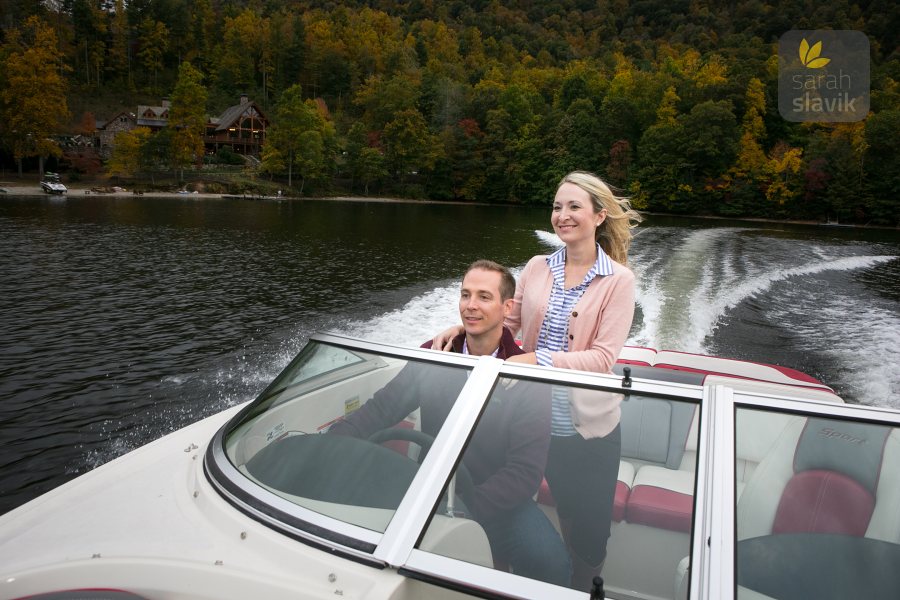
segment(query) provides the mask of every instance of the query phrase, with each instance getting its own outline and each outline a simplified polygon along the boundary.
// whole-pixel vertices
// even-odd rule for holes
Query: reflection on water
[[[480,206],[302,201],[269,202],[74,197],[62,202],[36,198],[4,198],[0,204],[0,449],[0,513],[79,474],[177,428],[258,394],[314,331],[336,330],[380,341],[417,345],[456,319],[456,292],[463,268],[476,258],[491,258],[519,269],[530,256],[554,249],[547,210]],[[822,379],[850,400],[889,405],[900,386],[889,359],[900,337],[900,242],[896,233],[692,221],[652,218],[633,244],[631,260],[639,279],[638,308],[630,343],[719,354],[800,368]]]

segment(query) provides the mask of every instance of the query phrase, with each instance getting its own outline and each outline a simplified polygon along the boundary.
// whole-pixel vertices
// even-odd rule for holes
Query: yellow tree
[[[32,16],[18,29],[9,30],[2,54],[6,55],[2,64],[4,85],[0,90],[0,117],[5,125],[7,141],[17,162],[20,176],[22,172],[22,159],[28,157],[38,157],[42,177],[45,157],[62,155],[61,148],[50,136],[60,132],[63,123],[69,114],[66,98],[66,85],[61,73],[66,67],[60,65],[56,33],[49,25],[36,16]]]
[[[766,170],[770,180],[766,190],[766,196],[768,200],[782,206],[799,197],[802,189],[802,182],[800,172],[802,165],[802,149],[789,146],[785,143],[781,142],[773,148],[767,161]]]
[[[766,158],[760,142],[765,135],[765,126],[762,118],[765,113],[765,91],[762,82],[757,78],[752,78],[749,83],[746,93],[746,110],[743,120],[739,154],[734,170],[736,174],[751,177],[762,170],[766,162]]]
[[[107,164],[107,172],[112,176],[132,177],[144,167],[144,161],[145,147],[152,134],[148,127],[138,127],[132,130],[120,132],[116,136],[112,154]]]
[[[173,166],[183,172],[184,167],[194,161],[198,160],[203,156],[204,148],[203,138],[207,121],[206,111],[207,91],[202,82],[203,75],[188,62],[183,62],[180,67],[177,81],[171,99],[168,126],[171,130],[171,145]]]

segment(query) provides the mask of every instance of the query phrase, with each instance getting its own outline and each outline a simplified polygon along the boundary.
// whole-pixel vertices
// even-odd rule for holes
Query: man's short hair
[[[484,259],[480,259],[472,263],[467,269],[465,274],[474,269],[478,269],[498,272],[501,276],[501,280],[499,289],[502,302],[515,297],[516,282],[510,270],[506,267],[493,261]]]

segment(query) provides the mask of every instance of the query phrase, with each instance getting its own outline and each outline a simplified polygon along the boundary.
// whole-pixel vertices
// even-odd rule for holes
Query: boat
[[[777,366],[685,353],[626,346],[612,374],[589,373],[390,345],[325,333],[315,335],[255,400],[234,406],[132,451],[0,516],[0,598],[40,600],[89,597],[106,600],[289,598],[296,599],[352,598],[369,600],[493,598],[670,600],[900,598],[900,428],[900,411],[845,403],[829,386],[801,372]],[[551,584],[512,570],[491,548],[485,533],[467,509],[466,451],[485,413],[512,394],[560,391],[620,407],[622,447],[607,560],[590,591]],[[355,412],[402,373],[416,374],[427,393],[440,394],[453,404],[435,437],[424,435],[419,410],[369,439],[331,434],[332,425]],[[533,500],[555,525],[556,512],[551,492],[543,483]]]
[[[45,172],[44,176],[40,184],[43,191],[48,194],[56,194],[58,195],[67,194],[68,190],[66,186],[61,181],[59,174],[51,172]]]

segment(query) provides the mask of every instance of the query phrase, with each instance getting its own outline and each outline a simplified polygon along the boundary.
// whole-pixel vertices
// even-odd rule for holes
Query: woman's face
[[[555,232],[566,245],[581,243],[594,240],[597,226],[606,218],[606,209],[602,209],[599,213],[595,211],[588,192],[574,184],[568,182],[560,186],[554,199],[551,217],[551,223]]]

